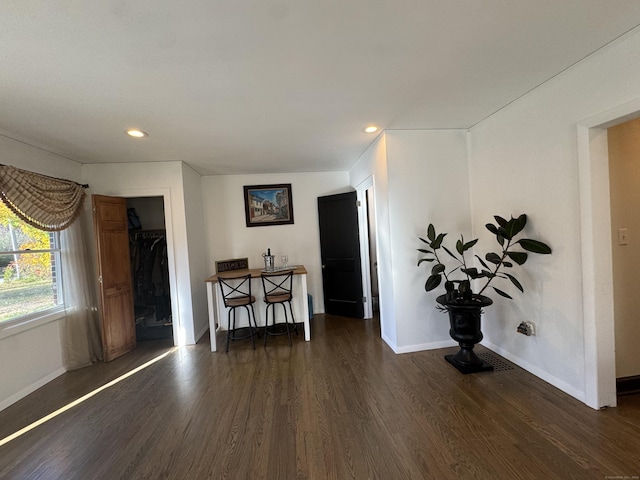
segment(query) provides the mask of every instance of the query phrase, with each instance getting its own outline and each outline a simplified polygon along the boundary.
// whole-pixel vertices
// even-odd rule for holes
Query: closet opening
[[[127,207],[131,269],[133,292],[135,325],[137,342],[162,339],[173,339],[173,326],[167,248],[164,199],[161,195],[154,197],[131,197],[126,199]]]

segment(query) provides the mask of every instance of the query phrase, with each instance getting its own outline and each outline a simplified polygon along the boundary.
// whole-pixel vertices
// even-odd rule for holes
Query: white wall
[[[188,245],[191,240],[196,247],[200,241],[198,228],[193,226],[195,222],[191,220],[192,232],[187,227],[187,208],[198,208],[193,206],[199,187],[191,174],[187,180],[183,180],[184,175],[182,162],[156,162],[152,163],[88,164],[82,167],[83,178],[90,184],[90,193],[126,197],[163,196],[165,200],[165,209],[170,280],[171,301],[174,323],[174,340],[179,344],[193,344],[198,340],[197,335],[204,333],[196,330],[194,312],[206,311],[206,299],[201,299],[199,291],[206,277],[196,279],[197,271],[192,279],[191,264],[204,263],[205,253],[195,248],[191,252]],[[196,192],[191,191],[188,195],[188,206],[185,196],[185,184],[191,189],[196,188]],[[189,235],[193,232],[194,239],[189,240]],[[200,319],[196,325],[200,326]]]
[[[182,167],[188,248],[189,267],[191,283],[191,297],[193,312],[193,324],[194,338],[197,340],[204,335],[209,327],[205,280],[211,274],[207,268],[206,257],[205,228],[203,220],[204,216],[202,188],[202,176],[183,163]]]
[[[355,188],[373,176],[373,194],[375,206],[378,273],[380,324],[382,338],[393,350],[397,352],[397,329],[395,311],[395,303],[392,262],[390,232],[388,179],[386,142],[387,134],[383,133],[369,147],[363,154],[349,172],[349,182]]]
[[[330,172],[328,173],[312,173],[249,175],[207,176],[202,178],[204,221],[206,232],[206,265],[208,269],[208,276],[215,274],[215,261],[227,259],[248,257],[250,268],[264,267],[262,254],[268,247],[276,258],[276,265],[280,263],[279,255],[288,254],[289,264],[303,264],[308,272],[307,280],[309,293],[313,296],[315,313],[324,313],[317,204],[317,197],[349,191],[347,172]],[[243,185],[278,184],[291,183],[294,219],[294,224],[273,226],[246,227]]]
[[[426,264],[416,267],[419,254],[416,249],[423,247],[417,237],[425,237],[428,223],[434,223],[441,232],[451,232],[450,239],[460,233],[470,239],[469,192],[466,140],[466,132],[457,130],[419,131],[392,131],[384,133],[365,153],[350,171],[350,180],[354,187],[373,174],[377,224],[381,324],[382,336],[394,351],[400,353],[452,345],[448,332],[448,318],[434,308],[436,294],[423,291],[428,272]]]
[[[493,307],[487,310],[484,328],[486,342],[502,354],[556,386],[595,407],[599,406],[587,386],[597,382],[591,358],[584,356],[590,348],[592,326],[584,323],[590,312],[583,311],[583,270],[593,267],[583,263],[582,247],[592,243],[591,238],[582,238],[581,207],[589,208],[581,194],[578,148],[578,127],[584,120],[640,98],[640,33],[636,31],[578,64],[471,129],[470,140],[472,211],[475,232],[485,237],[483,225],[495,213],[528,213],[531,223],[526,232],[552,245],[553,255],[531,258],[519,276],[526,291],[511,302],[499,299]],[[514,332],[517,324],[523,318],[537,323],[537,335],[529,338]],[[608,203],[608,199],[594,198],[593,203]],[[609,237],[610,231],[593,233]],[[596,318],[596,322],[606,322],[607,318]],[[610,252],[595,252],[606,257]]]
[[[389,178],[389,202],[391,243],[390,248],[393,253],[393,270],[395,302],[398,327],[398,352],[408,352],[451,345],[448,316],[435,309],[435,298],[441,291],[425,292],[424,286],[432,265],[425,263],[417,267],[417,260],[422,256],[416,249],[425,247],[418,237],[425,237],[428,224],[433,223],[438,232],[448,233],[447,239],[450,248],[455,248],[455,243],[462,233],[466,239],[471,239],[466,130],[438,130],[434,131],[392,131],[387,134],[387,147]]]
[[[0,330],[0,363],[3,367],[0,371],[0,411],[64,372],[59,325],[59,319],[63,315],[58,315],[49,322],[26,330],[19,328],[11,329],[15,334],[5,330]],[[81,177],[80,165],[69,160],[0,136],[0,163],[47,175],[80,181]]]

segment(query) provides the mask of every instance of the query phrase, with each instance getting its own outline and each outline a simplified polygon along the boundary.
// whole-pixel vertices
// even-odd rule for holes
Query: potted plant
[[[507,280],[523,293],[524,289],[514,275],[508,272],[516,265],[523,265],[528,259],[528,253],[551,254],[551,248],[543,242],[527,238],[516,238],[526,228],[527,216],[523,214],[514,219],[507,220],[499,216],[494,216],[496,224],[489,223],[485,226],[495,237],[499,247],[497,252],[489,252],[482,258],[478,255],[474,255],[482,268],[470,266],[467,262],[466,253],[479,242],[477,238],[466,243],[462,235],[456,243],[455,250],[448,249],[443,243],[447,233],[438,233],[432,223],[428,225],[427,239],[419,239],[429,247],[418,249],[425,257],[419,259],[418,266],[425,262],[433,263],[425,285],[425,291],[432,291],[441,285],[444,279],[444,293],[436,298],[437,308],[449,313],[451,337],[459,343],[460,349],[456,354],[445,356],[446,360],[464,373],[493,370],[492,366],[478,357],[473,350],[475,344],[482,340],[481,321],[482,309],[492,304],[492,299],[482,294],[488,287],[501,296],[511,299],[510,295],[491,284],[496,280]],[[473,279],[482,283],[476,294],[471,285]],[[453,267],[444,263],[444,252],[447,259],[452,259]]]

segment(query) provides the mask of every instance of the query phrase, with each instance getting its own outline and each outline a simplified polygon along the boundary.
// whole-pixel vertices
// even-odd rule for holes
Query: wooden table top
[[[252,269],[241,269],[228,271],[213,275],[207,278],[204,282],[211,282],[216,283],[219,277],[226,278],[232,278],[246,275],[250,273],[252,278],[259,278],[263,272],[264,269],[260,268],[256,268]],[[295,275],[307,274],[307,271],[303,265],[293,265],[286,270],[281,270],[271,273],[286,273],[292,269],[294,274]]]

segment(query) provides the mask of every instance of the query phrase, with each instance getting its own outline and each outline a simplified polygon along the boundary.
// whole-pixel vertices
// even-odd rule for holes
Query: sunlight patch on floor
[[[177,346],[132,370],[111,381],[53,412],[1,440],[0,441],[0,447],[56,417],[107,389],[163,359],[171,353],[177,350]]]

